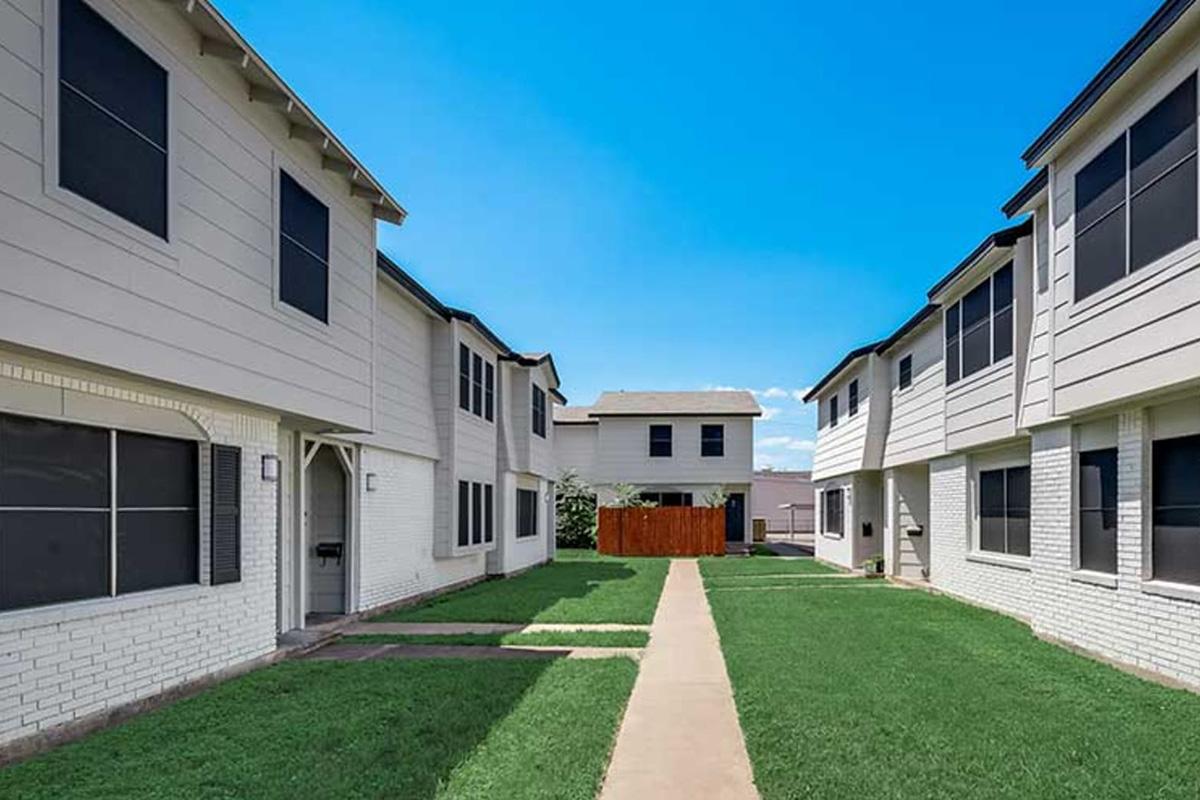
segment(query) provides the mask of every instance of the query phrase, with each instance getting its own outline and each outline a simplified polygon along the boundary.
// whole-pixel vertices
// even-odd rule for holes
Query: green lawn
[[[556,561],[513,578],[489,581],[436,598],[425,604],[374,617],[371,621],[437,622],[580,623],[620,623],[649,624],[652,620],[669,564],[668,558],[620,558],[601,556],[589,551],[560,551]]]
[[[706,577],[729,576],[791,574],[823,574],[836,573],[837,570],[813,559],[805,558],[792,558],[752,556],[748,557],[713,557],[699,559],[701,574]]]
[[[229,682],[200,695],[0,772],[0,796],[7,800],[87,798],[394,798],[555,798],[592,800],[603,776],[619,720],[635,679],[636,665],[626,658],[593,661],[461,661],[287,662]]]
[[[646,647],[650,635],[645,631],[586,631],[539,631],[523,633],[489,634],[460,634],[446,635],[424,634],[362,634],[346,636],[340,640],[345,643],[375,644],[379,643],[494,646],[499,645],[523,646],[606,647]]]
[[[860,579],[848,579],[853,585],[790,591],[714,591],[709,594],[757,783],[764,800],[791,798],[1071,798],[1075,799],[1200,798],[1200,696],[1155,685],[1035,639],[1026,626],[1014,620],[923,592],[890,588]]]

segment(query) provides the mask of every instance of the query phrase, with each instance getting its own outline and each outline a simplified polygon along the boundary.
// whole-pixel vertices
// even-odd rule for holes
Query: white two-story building
[[[517,355],[472,315],[445,307],[376,250],[376,222],[402,223],[404,210],[206,0],[0,0],[0,745],[67,725],[86,726],[122,705],[274,657],[278,638],[331,616],[352,614],[539,562],[552,553],[552,469],[545,397],[560,398],[552,359]],[[518,486],[537,492],[536,523],[520,525]]]
[[[1003,208],[1020,223],[991,235],[929,291],[926,308],[886,341],[870,346],[829,374],[810,395],[821,407],[814,477],[818,482],[818,556],[851,567],[870,549],[858,528],[876,506],[882,508],[884,535],[879,545],[889,573],[1022,618],[1040,635],[1121,664],[1200,688],[1200,252],[1197,165],[1197,72],[1200,68],[1200,11],[1189,2],[1166,2],[1027,150],[1022,157],[1035,174]],[[848,437],[847,395],[855,379],[874,386],[883,379],[883,423],[875,424],[875,411]],[[873,498],[841,494],[846,486],[867,486]]]
[[[742,543],[751,537],[749,502],[753,477],[753,424],[762,411],[750,392],[736,391],[678,392],[617,392],[604,392],[591,407],[558,406],[554,408],[555,458],[559,471],[573,470],[596,490],[601,505],[612,499],[612,486],[625,483],[639,488],[644,499],[662,506],[700,506],[716,489],[726,493],[726,540]]]

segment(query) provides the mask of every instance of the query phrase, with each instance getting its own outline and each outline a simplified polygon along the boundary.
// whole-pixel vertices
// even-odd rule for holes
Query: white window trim
[[[1032,513],[1031,509],[1030,540],[1031,556],[1023,556],[984,550],[980,546],[981,530],[980,507],[980,472],[1024,467],[1031,468],[1031,460],[1029,456],[1003,456],[988,461],[987,453],[971,457],[969,489],[970,526],[968,548],[966,557],[968,561],[1027,569],[1032,559],[1033,536]]]
[[[130,249],[130,243],[146,247],[167,258],[163,266],[179,271],[176,155],[179,147],[175,111],[178,104],[176,73],[180,68],[173,56],[109,0],[85,0],[89,6],[161,67],[167,75],[167,162],[166,166],[167,236],[165,240],[101,206],[59,185],[60,158],[59,153],[59,0],[44,0],[42,24],[43,136],[43,191],[47,198],[76,212],[69,221],[121,248]],[[146,255],[138,248],[133,254],[140,256]]]
[[[304,168],[277,149],[272,149],[271,203],[272,207],[272,304],[276,312],[304,324],[327,339],[334,326],[335,308],[333,289],[334,257],[334,206],[331,196],[322,183],[309,174]],[[327,320],[322,321],[281,300],[281,173],[285,173],[326,207],[328,214],[328,241],[326,286],[327,308]]]

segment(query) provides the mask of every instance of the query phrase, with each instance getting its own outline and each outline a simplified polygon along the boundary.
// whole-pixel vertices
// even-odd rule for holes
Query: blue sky
[[[523,3],[506,2],[400,3],[389,0],[217,0],[220,9],[411,213],[403,228],[381,225],[380,245],[445,302],[475,311],[517,350],[553,350],[571,402],[589,404],[602,389],[754,388],[770,418],[758,424],[758,464],[805,468],[811,460],[814,414],[795,399],[852,347],[887,334],[921,305],[926,289],[1004,219],[997,209],[1026,178],[1018,155],[1157,6],[1157,0],[1090,0],[824,4],[791,2]]]

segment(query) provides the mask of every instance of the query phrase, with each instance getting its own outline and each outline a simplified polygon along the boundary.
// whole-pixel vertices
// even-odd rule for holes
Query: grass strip
[[[340,641],[344,643],[377,644],[391,643],[424,645],[527,646],[604,647],[645,647],[650,639],[647,631],[536,631],[534,632],[495,634],[358,634],[343,637]]]

